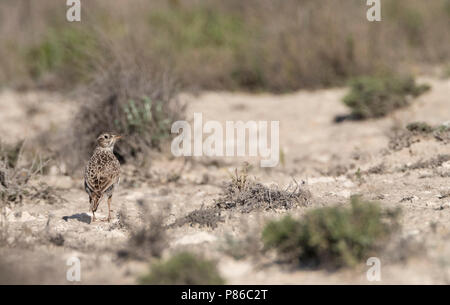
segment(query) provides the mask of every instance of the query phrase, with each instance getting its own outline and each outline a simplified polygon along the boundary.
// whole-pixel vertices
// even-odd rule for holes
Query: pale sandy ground
[[[410,251],[404,260],[395,259],[396,253],[388,251],[379,254],[382,265],[382,284],[406,283],[411,284],[448,284],[450,280],[450,198],[438,199],[441,193],[450,190],[449,178],[443,178],[431,169],[412,170],[405,172],[396,170],[401,166],[449,153],[449,146],[433,140],[422,141],[397,152],[387,151],[388,133],[392,126],[417,121],[439,124],[450,120],[450,80],[421,78],[432,85],[432,90],[418,99],[410,108],[399,111],[384,119],[333,124],[334,116],[348,112],[340,101],[346,89],[304,91],[283,95],[208,92],[197,95],[182,94],[181,98],[187,105],[188,118],[192,119],[194,112],[202,112],[204,121],[280,120],[280,147],[285,156],[285,161],[274,169],[260,169],[256,159],[247,159],[254,167],[249,174],[266,185],[275,183],[285,188],[293,179],[305,182],[314,197],[311,206],[297,208],[288,212],[300,216],[308,209],[333,204],[348,204],[348,198],[353,194],[363,194],[366,198],[379,200],[386,207],[401,206],[403,210],[400,237],[413,241],[419,250]],[[148,263],[144,261],[118,259],[117,251],[126,247],[129,232],[119,225],[117,216],[112,223],[99,223],[89,224],[88,199],[82,188],[82,179],[79,173],[65,175],[55,169],[50,175],[41,178],[56,188],[65,201],[51,205],[44,201],[19,205],[7,210],[6,220],[9,237],[7,245],[0,249],[0,257],[16,270],[22,270],[27,276],[18,280],[36,283],[68,283],[65,278],[67,258],[74,255],[80,258],[82,267],[82,284],[95,283],[135,283],[138,276],[147,271]],[[256,235],[267,220],[286,215],[285,211],[268,211],[243,215],[237,212],[225,212],[225,221],[215,229],[185,225],[168,231],[169,245],[163,256],[168,257],[177,250],[186,249],[202,254],[217,261],[221,272],[229,284],[341,284],[345,283],[372,284],[366,280],[366,265],[334,272],[294,269],[276,263],[270,253],[259,259],[245,258],[237,260],[223,250],[227,245],[226,238],[230,236],[239,240],[250,234]],[[220,159],[217,167],[207,158],[191,161],[162,154],[155,157],[145,175],[137,176],[129,166],[125,166],[123,181],[114,198],[114,216],[121,208],[131,220],[139,223],[139,211],[136,201],[144,198],[152,210],[170,204],[168,222],[202,206],[211,205],[221,192],[221,184],[229,179],[228,170],[241,165],[241,158]],[[42,92],[22,93],[3,91],[0,95],[0,136],[3,141],[10,142],[18,138],[31,138],[46,130],[57,132],[70,118],[77,106],[57,95]],[[363,171],[382,163],[387,169],[381,174],[365,175],[362,182],[353,175],[359,167]],[[43,236],[61,233],[64,238],[64,246],[59,246],[39,241]],[[348,176],[327,176],[328,171],[340,165],[349,167]],[[437,171],[446,173],[450,172],[450,163],[446,162]],[[106,216],[106,204],[101,204],[98,217]],[[168,182],[173,175],[181,175],[177,182]]]

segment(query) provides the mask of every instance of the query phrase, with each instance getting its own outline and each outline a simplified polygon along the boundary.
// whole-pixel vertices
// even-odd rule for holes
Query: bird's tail
[[[91,194],[90,203],[90,210],[95,213],[101,200],[101,195],[95,194],[97,193],[93,193]]]

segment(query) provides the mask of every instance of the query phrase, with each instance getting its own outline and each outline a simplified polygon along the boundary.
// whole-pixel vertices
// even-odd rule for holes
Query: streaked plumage
[[[93,214],[93,221],[95,221],[95,213],[104,194],[106,194],[108,198],[108,216],[107,220],[110,221],[110,206],[114,189],[115,186],[119,183],[120,177],[120,163],[114,155],[113,153],[114,143],[121,137],[111,133],[102,133],[97,139],[97,145],[85,169],[85,189],[89,196],[90,206],[90,210]]]

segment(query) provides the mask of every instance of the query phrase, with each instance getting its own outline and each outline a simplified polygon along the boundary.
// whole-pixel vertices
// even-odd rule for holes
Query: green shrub
[[[224,284],[224,281],[221,277],[214,263],[210,261],[197,257],[189,253],[183,252],[174,256],[165,262],[159,263],[152,265],[148,274],[139,279],[139,284],[153,284],[170,285],[174,284],[183,285],[217,285]]]
[[[115,120],[117,129],[126,134],[131,134],[136,133],[142,135],[148,129],[152,129],[151,138],[151,144],[154,146],[158,146],[161,141],[169,137],[168,131],[170,130],[171,122],[164,110],[164,102],[160,100],[152,101],[148,96],[144,96],[136,100],[130,99],[123,107],[123,109],[126,119],[121,122],[119,120]]]
[[[410,97],[417,97],[431,88],[427,85],[417,85],[413,77],[399,77],[389,76],[381,77],[365,76],[353,80],[350,84],[351,90],[343,99],[344,104],[350,108],[354,117],[362,119],[382,117],[395,110],[410,105]]]
[[[348,266],[352,266],[365,259],[374,251],[378,249],[382,244],[398,226],[396,222],[398,211],[383,211],[378,204],[363,201],[358,197],[353,197],[351,201],[351,207],[328,207],[316,209],[309,212],[300,221],[288,216],[279,221],[271,221],[264,229],[262,237],[266,249],[276,249],[279,255],[285,260],[306,265],[322,266],[334,268]]]

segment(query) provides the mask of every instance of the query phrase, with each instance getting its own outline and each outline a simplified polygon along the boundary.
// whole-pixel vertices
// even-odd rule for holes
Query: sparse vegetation
[[[200,227],[205,226],[215,229],[220,222],[224,222],[224,218],[221,213],[224,210],[236,210],[242,213],[247,213],[258,210],[290,209],[295,207],[308,205],[312,197],[310,192],[296,183],[283,190],[276,186],[267,187],[260,183],[248,178],[249,164],[245,163],[240,170],[235,169],[234,175],[230,175],[231,181],[225,184],[223,188],[223,193],[219,198],[214,200],[214,205],[197,209],[189,213],[185,216],[179,218],[169,227],[182,226],[188,223],[191,225],[198,224]]]
[[[173,67],[174,73],[182,85],[189,88],[263,90],[282,92],[303,88],[342,84],[354,76],[371,75],[387,70],[397,72],[414,60],[433,65],[449,60],[449,45],[441,42],[448,27],[448,0],[438,0],[426,3],[421,0],[389,0],[384,3],[383,23],[373,31],[373,25],[366,20],[364,3],[353,1],[343,4],[332,0],[312,1],[289,0],[274,2],[270,0],[240,0],[198,2],[194,0],[176,1],[157,0],[136,5],[121,2],[113,3],[101,0],[83,4],[87,14],[80,25],[63,22],[58,5],[52,0],[41,0],[39,5],[25,1],[2,1],[0,8],[1,18],[0,25],[3,42],[0,47],[0,83],[19,84],[29,82],[57,88],[57,83],[72,86],[94,79],[99,70],[92,62],[106,55],[112,44],[134,44],[139,54],[152,57],[152,61]],[[395,41],[395,52],[385,46],[385,41]],[[34,16],[23,23],[23,15]],[[107,36],[109,44],[98,43]],[[127,57],[126,50],[120,53]]]
[[[280,189],[276,185],[269,187],[251,180],[245,188],[241,190],[233,184],[229,183],[225,186],[223,195],[215,201],[216,206],[222,209],[235,209],[243,213],[247,213],[256,210],[286,209],[287,210],[299,206],[304,206],[310,204],[311,193],[307,190],[298,185],[292,185],[285,190]]]
[[[365,201],[358,197],[352,197],[351,207],[331,207],[319,208],[308,212],[302,219],[298,220],[288,216],[281,220],[268,223],[263,232],[262,236],[266,249],[276,249],[281,258],[292,263],[299,263],[303,266],[322,266],[332,268],[348,266],[353,266],[366,258],[372,253],[380,248],[398,226],[397,219],[399,211],[383,211],[378,204]]]
[[[152,265],[148,274],[139,279],[140,284],[173,285],[220,285],[225,283],[218,271],[214,262],[202,258],[189,253],[183,252],[173,256],[165,262],[157,263]]]
[[[450,129],[448,123],[446,123],[436,126],[432,126],[424,122],[412,122],[407,125],[405,129],[398,128],[394,128],[389,135],[389,148],[395,151],[410,147],[413,144],[421,141],[421,139],[433,138],[436,140],[445,144],[450,143]]]
[[[6,204],[17,203],[21,203],[24,198],[27,198],[31,200],[45,200],[50,204],[63,201],[63,199],[50,187],[44,183],[40,183],[39,188],[29,183],[32,178],[42,173],[43,170],[47,162],[38,156],[34,157],[31,163],[24,162],[23,158],[23,142],[19,142],[14,145],[10,145],[0,144],[0,201]]]
[[[343,99],[344,104],[352,110],[351,115],[356,119],[360,119],[377,118],[385,116],[395,110],[409,105],[411,98],[417,97],[429,89],[429,85],[417,85],[412,77],[386,76],[384,77],[363,77],[353,80],[350,84],[351,90]]]

